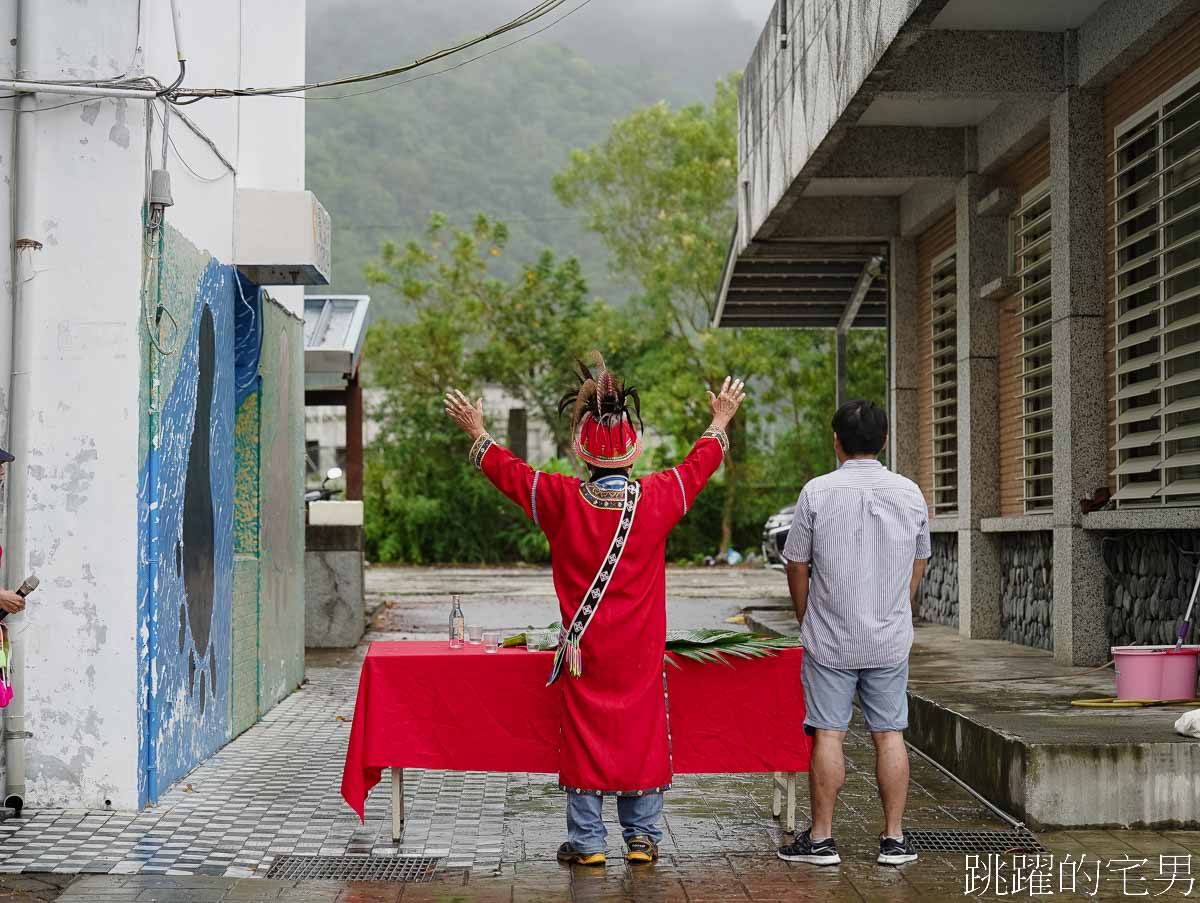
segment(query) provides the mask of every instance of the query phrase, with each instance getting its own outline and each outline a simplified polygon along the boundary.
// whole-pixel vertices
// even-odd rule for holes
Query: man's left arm
[[[912,573],[910,580],[910,606],[915,616],[917,609],[917,596],[932,552],[927,510],[925,508],[926,513],[922,515],[916,543],[916,549]]]

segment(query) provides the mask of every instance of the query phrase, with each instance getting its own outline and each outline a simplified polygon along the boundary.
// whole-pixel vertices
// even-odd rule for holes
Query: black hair
[[[887,415],[882,409],[871,401],[861,400],[854,400],[845,403],[839,407],[832,420],[832,425],[845,453],[852,456],[865,455],[877,455],[883,448],[887,438],[889,429]]]
[[[591,482],[595,482],[603,478],[611,476],[616,476],[631,477],[632,466],[624,468],[603,468],[591,467],[589,478]]]

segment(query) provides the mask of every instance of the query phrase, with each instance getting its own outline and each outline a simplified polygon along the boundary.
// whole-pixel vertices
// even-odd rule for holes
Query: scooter
[[[335,467],[328,470],[319,488],[306,490],[304,494],[304,499],[306,510],[310,502],[331,500],[334,496],[342,492],[342,490],[329,487],[330,482],[339,480],[344,476],[341,468]]]

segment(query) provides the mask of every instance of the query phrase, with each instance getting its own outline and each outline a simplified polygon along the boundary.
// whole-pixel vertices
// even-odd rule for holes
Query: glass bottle
[[[463,648],[465,636],[465,618],[461,605],[460,597],[456,595],[452,597],[453,603],[449,619],[449,646],[453,649]]]

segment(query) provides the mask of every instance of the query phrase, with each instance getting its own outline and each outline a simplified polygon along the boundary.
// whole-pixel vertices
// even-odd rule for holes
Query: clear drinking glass
[[[497,653],[504,634],[497,630],[489,630],[482,633],[482,640],[485,653]]]
[[[526,630],[526,647],[527,651],[532,652],[540,651],[543,644],[543,631],[534,629]]]
[[[468,642],[473,645],[478,645],[482,642],[483,636],[483,629],[482,625],[472,624],[467,627],[467,632]]]

